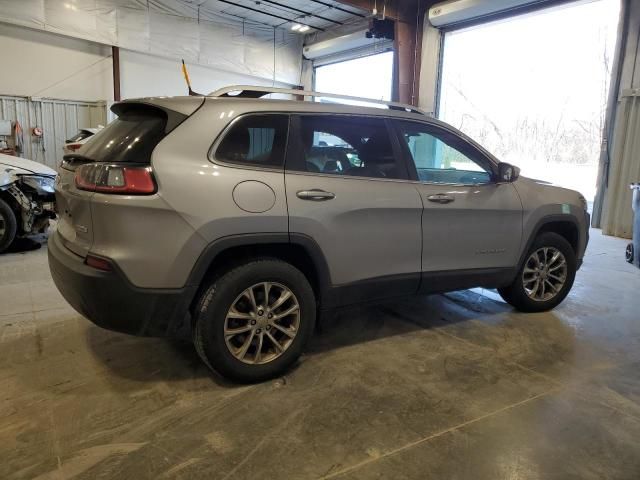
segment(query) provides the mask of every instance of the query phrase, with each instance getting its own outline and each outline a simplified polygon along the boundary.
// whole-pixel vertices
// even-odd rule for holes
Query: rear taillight
[[[145,166],[132,166],[110,165],[95,163],[83,165],[77,168],[75,175],[75,184],[78,189],[102,193],[140,195],[146,195],[155,193],[156,189],[156,185],[152,174],[151,167]]]
[[[66,144],[65,147],[66,148],[69,150],[73,151],[77,151],[82,145],[83,144],[73,143],[69,143],[71,144]]]

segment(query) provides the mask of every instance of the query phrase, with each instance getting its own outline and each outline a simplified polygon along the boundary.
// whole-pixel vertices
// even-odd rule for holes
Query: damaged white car
[[[36,162],[18,157],[0,154],[0,253],[4,251],[11,245],[15,238],[37,233],[42,233],[49,227],[49,219],[55,218],[55,204],[54,187],[56,176],[55,170]]]

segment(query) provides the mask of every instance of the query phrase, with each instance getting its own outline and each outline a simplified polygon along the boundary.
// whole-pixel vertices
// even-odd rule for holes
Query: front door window
[[[442,184],[481,184],[491,182],[492,176],[491,170],[487,164],[481,164],[475,157],[469,145],[464,145],[458,137],[446,131],[434,127],[412,122],[400,122],[400,128],[401,136],[405,141],[414,163],[417,171],[418,179],[423,182]]]

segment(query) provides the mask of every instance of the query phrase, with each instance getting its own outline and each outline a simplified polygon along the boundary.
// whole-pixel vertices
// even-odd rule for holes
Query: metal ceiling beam
[[[316,14],[306,11],[287,5],[275,1],[269,0],[262,0],[263,3],[271,4],[300,13],[307,16],[311,16],[339,25],[343,25],[343,23],[339,21],[332,19]]]
[[[320,31],[325,31],[323,28],[317,27],[292,19],[275,14],[266,12],[255,8],[250,7],[227,0],[216,0],[219,2],[223,3],[240,8],[258,13],[264,15],[279,19],[289,23],[297,23],[304,26]]]
[[[222,11],[216,11],[215,14],[220,15],[232,17],[241,21],[245,24],[251,26],[262,26],[272,28],[274,28],[274,25],[263,21],[253,20],[255,19],[249,19],[240,15]],[[212,22],[212,20],[205,19],[201,20],[207,22]],[[284,23],[276,26],[284,25]]]
[[[331,4],[320,0],[309,0],[315,3],[319,4],[332,8],[336,9],[336,10],[351,14],[351,15],[356,16],[362,18],[366,18],[366,15],[360,14],[360,13],[349,10],[336,5]]]

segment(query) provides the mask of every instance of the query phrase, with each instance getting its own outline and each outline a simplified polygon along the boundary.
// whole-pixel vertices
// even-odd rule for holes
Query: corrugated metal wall
[[[23,128],[24,149],[21,156],[47,165],[54,168],[62,161],[63,152],[62,148],[66,139],[76,134],[79,128],[106,125],[106,102],[87,102],[49,99],[31,100],[27,97],[9,96],[0,95],[0,119],[18,121]],[[41,139],[32,135],[33,127],[41,127],[44,133]]]
[[[603,171],[600,190],[602,191],[602,213],[598,219],[598,212],[594,210],[594,226],[600,226],[605,234],[631,238],[633,213],[631,207],[631,191],[628,184],[640,182],[640,1],[627,1],[625,7],[626,23],[623,41],[622,64],[613,132],[611,137],[610,158]]]
[[[633,216],[631,205],[631,191],[628,187],[630,183],[640,182],[640,90],[635,94],[628,92],[623,93],[618,108],[616,127],[614,134],[612,154],[613,160],[609,167],[608,186],[604,200],[601,226],[603,233],[631,239],[632,232]]]

